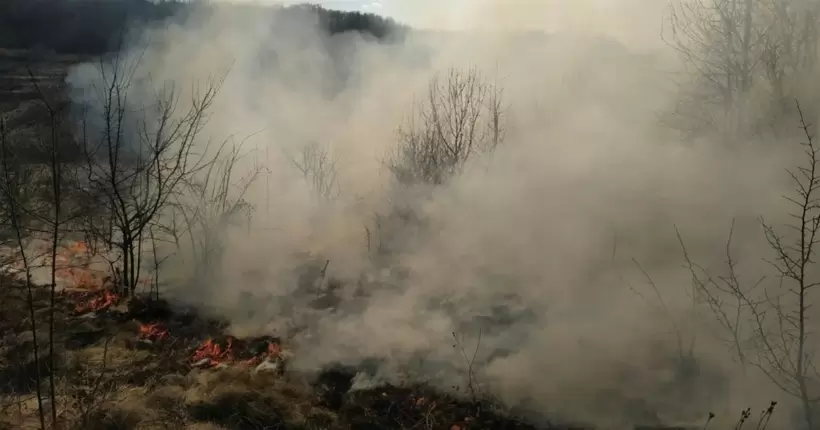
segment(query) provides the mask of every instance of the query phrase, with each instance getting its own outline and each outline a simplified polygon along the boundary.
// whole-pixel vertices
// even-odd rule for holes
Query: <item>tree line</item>
[[[60,54],[99,55],[116,49],[125,29],[135,26],[161,24],[170,20],[182,18],[201,2],[170,0],[157,1],[145,0],[5,0],[0,3],[0,48],[15,49],[42,49]],[[368,13],[329,10],[316,5],[299,5],[285,8],[285,11],[306,9],[317,14],[320,25],[329,35],[353,31],[371,35],[380,40],[404,33],[405,28],[391,19]]]

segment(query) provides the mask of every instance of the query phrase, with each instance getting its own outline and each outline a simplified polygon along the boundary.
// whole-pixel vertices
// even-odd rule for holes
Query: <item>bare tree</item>
[[[796,171],[789,171],[797,189],[797,196],[786,198],[798,209],[791,215],[799,221],[793,228],[798,235],[792,244],[770,224],[763,222],[766,239],[777,257],[771,263],[787,286],[788,293],[769,297],[768,303],[774,311],[781,340],[779,345],[770,341],[768,336],[761,336],[765,360],[769,367],[767,374],[787,392],[798,397],[803,403],[807,427],[813,428],[813,406],[820,398],[820,392],[809,392],[820,388],[820,375],[813,363],[814,351],[810,347],[808,323],[809,294],[820,282],[809,279],[807,272],[814,260],[820,227],[820,206],[817,201],[820,190],[820,160],[817,146],[799,104],[797,104],[801,125],[807,140],[803,144],[808,162],[808,166],[802,166]]]
[[[33,357],[35,364],[35,384],[40,428],[45,430],[45,411],[43,403],[42,384],[42,376],[40,370],[40,354],[37,321],[35,311],[34,288],[30,259],[27,250],[25,238],[27,230],[23,223],[23,212],[20,207],[22,203],[30,200],[29,187],[25,185],[31,184],[32,171],[17,160],[11,152],[5,120],[0,116],[0,160],[3,176],[2,186],[0,188],[3,194],[5,206],[4,211],[8,216],[11,228],[15,236],[17,247],[25,276],[26,294],[26,299],[31,327],[33,343]]]
[[[691,260],[682,241],[684,256],[696,287],[728,337],[727,340],[742,364],[748,363],[759,369],[784,392],[800,400],[807,429],[814,429],[816,405],[820,398],[820,374],[814,362],[816,354],[816,337],[812,330],[810,310],[816,287],[820,285],[820,280],[812,279],[809,272],[815,262],[820,230],[820,152],[799,104],[796,107],[806,141],[802,143],[806,156],[807,164],[789,172],[796,189],[795,195],[785,197],[794,208],[789,214],[795,221],[787,226],[784,232],[763,220],[761,224],[767,241],[775,256],[769,263],[775,270],[779,283],[763,287],[763,277],[750,284],[742,283],[736,272],[736,262],[731,255],[731,231],[726,246],[726,275],[714,276]]]
[[[818,55],[818,45],[820,33],[820,3],[810,0],[766,0],[761,6],[761,12],[765,14],[769,25],[763,41],[765,43],[761,60],[764,74],[771,86],[771,90],[776,99],[783,103],[788,103],[791,98],[795,96],[800,84],[805,84],[806,73],[816,70]]]
[[[35,151],[44,158],[33,157],[24,160],[20,157],[15,157],[7,139],[5,130],[3,130],[3,169],[5,173],[6,186],[29,187],[31,183],[23,184],[18,182],[22,171],[27,171],[26,177],[39,186],[37,192],[24,197],[19,193],[9,190],[5,192],[7,204],[11,214],[13,228],[17,232],[17,239],[21,259],[25,268],[29,294],[31,300],[31,286],[30,256],[26,254],[22,230],[36,231],[50,236],[49,261],[50,277],[48,313],[48,353],[47,357],[49,371],[48,382],[51,422],[53,428],[58,427],[57,400],[54,375],[57,371],[55,357],[55,314],[57,286],[57,256],[65,225],[78,218],[84,209],[80,207],[66,208],[64,204],[64,186],[71,183],[67,170],[63,168],[65,161],[65,148],[69,143],[64,133],[63,120],[65,116],[61,105],[51,100],[39,83],[33,72],[28,69],[30,81],[38,95],[38,100],[45,113],[45,131],[39,131]],[[23,170],[11,166],[15,164],[27,164]],[[31,312],[35,304],[30,303]],[[32,325],[36,322],[32,316]]]
[[[138,285],[141,266],[141,250],[146,230],[162,213],[170,199],[192,178],[211,164],[213,160],[207,142],[200,146],[198,137],[208,119],[208,112],[225,78],[209,79],[202,87],[194,86],[188,99],[183,101],[177,88],[172,84],[157,92],[151,105],[134,106],[130,104],[129,93],[139,62],[129,65],[117,56],[110,68],[105,65],[100,66],[102,81],[100,98],[102,105],[99,121],[99,132],[90,137],[87,133],[83,141],[87,164],[85,170],[90,193],[110,214],[112,235],[97,222],[90,222],[89,227],[97,237],[104,237],[109,247],[118,250],[122,272],[122,282],[126,293],[133,293]],[[181,102],[187,102],[187,106],[180,108]]]
[[[184,191],[174,197],[173,207],[174,213],[182,218],[183,222],[177,224],[181,229],[164,224],[160,230],[177,238],[178,247],[182,246],[180,239],[187,237],[190,244],[190,251],[194,259],[196,276],[210,276],[221,258],[224,244],[223,234],[230,225],[236,223],[240,214],[248,214],[253,208],[245,198],[247,192],[262,171],[262,167],[255,165],[242,175],[237,176],[236,171],[237,164],[243,156],[241,149],[244,145],[244,141],[232,147],[223,146],[215,155],[207,167],[184,181]]]
[[[399,131],[399,145],[388,164],[399,181],[405,183],[425,183],[435,185],[441,184],[463,169],[469,160],[482,153],[491,152],[504,140],[503,92],[494,84],[487,84],[476,67],[467,70],[451,69],[443,80],[440,76],[434,76],[428,86],[426,97],[421,103],[415,106],[409,120]]]
[[[340,189],[338,181],[338,172],[336,160],[327,147],[318,143],[314,142],[303,147],[299,153],[298,157],[291,157],[291,162],[318,197],[329,202],[339,196]]]
[[[722,114],[722,122],[729,124],[730,133],[734,134],[737,128],[743,120],[741,112],[746,95],[751,87],[754,70],[761,57],[762,39],[762,30],[755,22],[755,9],[759,0],[676,0],[672,5],[672,11],[670,17],[671,37],[666,41],[679,52],[696,77],[706,84],[707,91],[699,102],[713,103],[719,107]]]
[[[817,19],[820,9],[818,2],[799,0],[673,0],[669,23],[669,32],[664,34],[665,41],[680,54],[696,84],[694,92],[690,92],[683,97],[676,111],[678,119],[692,120],[699,116],[699,124],[690,124],[692,128],[705,125],[722,128],[728,139],[737,139],[742,130],[753,129],[757,120],[771,121],[768,117],[789,113],[788,101],[795,97],[799,87],[793,85],[800,76],[816,68],[818,31]],[[768,92],[769,100],[765,103],[754,103],[759,112],[753,112],[750,98],[756,85],[760,90],[754,96],[759,97]],[[703,106],[711,106],[718,109],[705,110]]]
[[[52,428],[58,428],[57,418],[57,400],[54,375],[56,371],[55,352],[55,316],[57,277],[57,255],[61,240],[63,225],[78,215],[68,216],[64,212],[64,199],[63,188],[66,181],[64,174],[64,139],[62,139],[61,125],[64,114],[58,111],[58,107],[50,101],[45,93],[40,87],[31,69],[28,69],[29,76],[47,112],[49,122],[48,126],[49,134],[45,139],[41,140],[41,145],[48,156],[48,171],[51,195],[49,200],[50,208],[46,223],[50,226],[51,245],[50,250],[50,263],[49,318],[48,324],[49,330],[49,396],[51,400],[50,410]]]

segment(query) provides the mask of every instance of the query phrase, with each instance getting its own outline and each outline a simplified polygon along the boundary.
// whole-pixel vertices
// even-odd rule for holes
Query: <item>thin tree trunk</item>
[[[805,361],[806,337],[806,288],[805,283],[801,281],[799,297],[798,336],[798,346],[797,369],[796,378],[798,382],[801,400],[803,408],[805,420],[809,430],[814,430],[812,412],[812,405],[810,400],[806,383],[806,365]],[[801,276],[803,276],[802,269],[801,267]]]
[[[54,376],[55,371],[54,336],[55,321],[54,312],[56,300],[56,280],[57,248],[59,243],[59,239],[61,215],[61,171],[60,166],[56,119],[52,117],[51,161],[52,185],[53,189],[55,210],[54,215],[52,236],[51,263],[51,275],[49,315],[49,364],[50,368],[49,379],[49,393],[51,400],[51,412],[52,428],[57,430],[57,403]]]
[[[157,255],[156,242],[153,230],[153,228],[149,228],[149,233],[151,241],[153,260],[155,269],[154,271],[153,284],[155,292],[155,298],[157,301],[160,299],[159,284],[159,261]]]
[[[130,271],[129,251],[130,247],[130,239],[125,238],[127,237],[123,233],[123,244],[122,248],[123,262],[123,270],[121,283],[123,288],[122,294],[127,296],[130,292],[130,281],[129,277]]]
[[[740,78],[740,90],[738,97],[736,132],[739,135],[747,121],[746,115],[747,113],[747,100],[751,85],[751,40],[753,20],[753,12],[755,0],[745,0],[743,24],[743,34],[741,58],[742,69]]]
[[[37,397],[38,415],[41,430],[45,430],[45,418],[42,397],[42,376],[40,370],[40,358],[33,290],[33,286],[29,262],[25,248],[25,244],[22,235],[22,227],[18,218],[17,203],[12,195],[10,190],[7,189],[5,193],[10,207],[10,215],[12,226],[14,230],[22,261],[26,280],[27,300],[27,304],[32,333],[33,349],[33,355],[35,366],[35,373],[36,381],[35,392]],[[0,117],[0,151],[2,151],[2,163],[5,177],[6,187],[10,187],[12,183],[9,173],[9,171],[5,123]]]

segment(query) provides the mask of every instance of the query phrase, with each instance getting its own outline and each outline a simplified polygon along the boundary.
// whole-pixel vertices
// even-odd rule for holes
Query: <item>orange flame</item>
[[[279,344],[271,343],[268,346],[268,350],[267,352],[269,357],[272,357],[279,356],[281,352],[281,348]]]
[[[150,324],[145,324],[140,326],[138,338],[147,340],[156,341],[161,340],[167,338],[170,334],[168,330],[163,327],[160,323],[154,323]]]
[[[68,250],[73,254],[87,254],[89,250],[89,249],[85,241],[77,241],[72,243],[68,246]]]
[[[233,353],[232,349],[233,341],[232,337],[227,339],[227,344],[224,348],[210,338],[209,338],[195,351],[191,361],[197,363],[207,359],[205,364],[210,367],[214,367],[224,363],[227,364],[233,360]]]
[[[76,312],[81,313],[99,311],[107,308],[118,303],[119,301],[119,296],[109,290],[102,290],[94,297],[87,301],[80,301],[76,307]]]
[[[281,353],[281,348],[279,344],[273,343],[269,343],[266,352],[259,355],[251,358],[243,362],[243,364],[248,365],[253,365],[258,364],[266,359],[278,357]]]
[[[102,283],[103,273],[90,268],[90,252],[87,244],[83,241],[76,241],[69,244],[58,253],[54,263],[57,267],[57,274],[60,279],[65,281],[71,286],[75,288],[93,289],[102,287]],[[82,260],[77,262],[78,257]]]
[[[281,346],[275,342],[269,342],[265,351],[249,358],[247,352],[242,353],[248,345],[244,342],[233,337],[229,336],[223,345],[209,338],[202,343],[193,354],[190,362],[197,367],[213,367],[235,363],[241,365],[249,366],[258,364],[269,359],[281,356]]]
[[[61,271],[61,277],[66,278],[72,282],[74,287],[92,289],[102,286],[102,281],[99,276],[100,275],[91,270],[82,268],[68,268]]]
[[[261,362],[270,358],[274,358],[279,356],[282,352],[282,347],[277,343],[269,343],[267,351],[263,352],[263,353],[244,361],[243,364],[250,366],[257,364]]]

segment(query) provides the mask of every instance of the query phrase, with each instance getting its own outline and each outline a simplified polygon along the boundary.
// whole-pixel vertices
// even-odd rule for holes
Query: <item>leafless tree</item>
[[[176,86],[171,84],[156,92],[150,105],[132,106],[129,93],[139,62],[131,64],[117,56],[110,67],[104,64],[100,66],[102,85],[99,89],[102,106],[98,122],[100,130],[93,134],[86,134],[83,140],[85,153],[87,182],[92,198],[109,211],[113,234],[106,234],[107,227],[101,227],[99,222],[88,223],[95,236],[105,238],[109,247],[118,251],[122,267],[122,281],[126,293],[133,293],[138,285],[141,262],[141,250],[146,230],[163,212],[172,196],[197,174],[210,166],[214,160],[207,142],[200,144],[198,137],[208,119],[208,113],[225,78],[209,79],[203,86],[194,85],[188,98],[184,99]]]
[[[745,371],[748,363],[747,352],[749,334],[745,330],[747,324],[746,317],[756,304],[750,301],[753,296],[766,278],[761,276],[752,284],[742,283],[736,271],[737,263],[732,255],[732,242],[735,226],[733,220],[725,248],[725,256],[726,274],[719,276],[714,276],[705,268],[691,258],[680,232],[676,229],[678,240],[681,247],[686,266],[692,277],[695,295],[699,302],[707,306],[727,336],[721,339],[733,352],[741,367]]]
[[[479,330],[477,336],[476,344],[473,352],[470,355],[465,348],[465,337],[454,332],[452,334],[454,341],[453,347],[457,349],[466,366],[467,380],[466,388],[470,395],[473,403],[478,403],[483,393],[482,388],[476,373],[476,360],[481,344],[481,330]]]
[[[307,145],[302,148],[297,157],[292,157],[291,162],[318,197],[329,202],[339,196],[340,189],[338,181],[338,172],[336,160],[327,147],[315,142]]]
[[[80,212],[75,212],[71,215],[64,212],[64,185],[67,181],[64,166],[64,158],[65,149],[68,143],[63,139],[62,124],[65,113],[58,110],[58,106],[52,102],[41,88],[31,69],[28,69],[29,76],[48,114],[48,136],[40,141],[42,148],[48,155],[48,171],[51,195],[48,201],[50,208],[46,223],[50,228],[51,245],[50,250],[50,271],[49,318],[49,392],[52,429],[58,427],[57,418],[57,399],[54,375],[56,371],[55,352],[55,316],[57,277],[57,256],[63,233],[64,225],[79,216]]]
[[[671,37],[666,41],[681,54],[686,64],[707,86],[707,97],[715,97],[711,100],[701,98],[700,103],[713,101],[719,106],[723,115],[722,120],[729,125],[732,133],[742,119],[739,112],[752,83],[753,72],[761,57],[763,30],[755,21],[755,10],[760,0],[676,0],[672,5],[672,11],[670,17]]]
[[[504,126],[503,93],[496,85],[487,83],[476,67],[467,70],[451,69],[443,79],[437,75],[429,83],[425,99],[415,107],[406,124],[398,130],[399,144],[388,164],[398,180],[404,183],[423,183],[435,185],[442,184],[464,167],[469,160],[482,153],[491,152],[503,141],[505,132]]]
[[[820,228],[820,153],[810,128],[798,103],[796,107],[806,141],[802,143],[806,157],[806,164],[788,172],[796,188],[795,195],[785,197],[794,208],[789,214],[795,221],[782,230],[763,220],[761,224],[767,241],[775,256],[769,262],[779,282],[774,285],[763,285],[764,278],[755,279],[752,283],[743,283],[736,272],[736,262],[732,257],[730,233],[726,248],[726,275],[716,276],[692,261],[681,239],[686,262],[698,291],[727,335],[727,340],[742,364],[748,363],[759,369],[779,388],[800,401],[808,430],[814,428],[816,406],[820,398],[820,374],[814,362],[816,355],[816,337],[812,330],[810,310],[815,291],[820,282],[810,276],[818,244]]]
[[[661,317],[667,321],[675,336],[679,365],[682,367],[691,365],[694,361],[696,337],[686,329],[686,323],[691,323],[696,317],[695,308],[696,304],[694,300],[687,316],[687,321],[685,321],[672,312],[662,294],[660,289],[654,280],[637,259],[633,258],[632,261],[648,287],[652,290],[652,297],[647,297],[642,293],[623,277],[621,279],[636,295],[654,307]]]
[[[775,98],[783,103],[788,103],[805,82],[806,74],[816,70],[820,37],[820,3],[810,0],[767,0],[762,2],[761,10],[769,24],[763,40],[764,44],[761,65]]]
[[[713,126],[721,128],[729,139],[738,139],[740,131],[755,126],[754,121],[765,116],[780,115],[778,109],[786,109],[789,100],[796,96],[799,89],[793,85],[797,77],[815,68],[817,56],[818,29],[816,21],[820,12],[817,2],[800,0],[674,0],[665,39],[681,56],[696,84],[696,89],[683,96],[675,113],[677,117],[699,122],[689,127]],[[770,98],[755,116],[749,99],[755,86],[768,93]],[[717,109],[706,109],[706,105]]]
[[[27,229],[23,224],[24,214],[20,207],[22,203],[31,200],[30,188],[25,184],[30,184],[33,172],[17,159],[11,151],[5,120],[0,118],[0,160],[3,175],[2,190],[4,201],[4,213],[8,216],[10,225],[16,240],[16,244],[25,277],[26,292],[27,296],[26,300],[31,327],[33,342],[33,357],[35,364],[35,387],[40,425],[40,429],[45,429],[45,411],[43,403],[42,382],[42,376],[40,372],[40,345],[38,341],[38,329],[35,311],[34,290],[31,264],[26,245]]]
[[[798,222],[791,228],[798,233],[793,243],[770,224],[763,222],[766,239],[775,253],[775,260],[771,262],[782,281],[788,284],[788,294],[770,297],[769,303],[774,311],[782,341],[777,345],[766,336],[761,337],[761,343],[769,369],[767,373],[786,391],[800,398],[803,403],[808,428],[813,428],[813,406],[820,398],[820,393],[815,392],[820,385],[820,375],[813,363],[814,351],[810,347],[809,319],[808,310],[810,306],[809,294],[820,282],[809,279],[808,270],[813,263],[818,244],[820,227],[820,206],[817,201],[820,188],[820,152],[798,103],[797,108],[800,115],[801,125],[807,140],[803,143],[808,163],[797,170],[789,172],[797,189],[797,196],[787,198],[797,210],[791,214]],[[774,376],[779,373],[780,379]]]
[[[33,289],[31,272],[33,257],[27,250],[30,238],[35,234],[48,237],[50,241],[47,260],[50,277],[48,310],[48,348],[47,361],[49,366],[48,393],[50,404],[51,426],[56,428],[58,419],[54,375],[56,371],[55,350],[55,317],[58,265],[58,251],[67,225],[78,219],[85,209],[79,205],[66,205],[64,189],[74,185],[74,176],[71,168],[66,168],[67,150],[73,142],[65,132],[66,105],[56,100],[42,88],[34,73],[29,69],[30,82],[37,94],[37,107],[42,115],[35,115],[34,128],[35,142],[22,141],[10,142],[8,130],[4,122],[0,124],[0,134],[2,138],[2,150],[0,156],[2,160],[4,207],[10,226],[16,237],[19,260],[23,266],[28,292],[28,306],[34,334],[36,339],[37,323],[34,314]],[[43,406],[38,363],[38,406]],[[39,345],[35,342],[35,362],[39,363]]]
[[[245,198],[247,192],[262,171],[262,166],[255,165],[241,175],[237,175],[236,168],[243,155],[241,151],[245,140],[239,144],[220,148],[206,169],[185,180],[183,192],[173,198],[174,213],[182,219],[177,228],[172,228],[166,224],[161,228],[164,232],[176,237],[178,246],[182,246],[180,239],[187,238],[190,245],[190,253],[193,254],[196,275],[201,276],[212,274],[221,256],[224,243],[222,235],[229,226],[237,222],[239,215],[250,212],[253,208]]]

